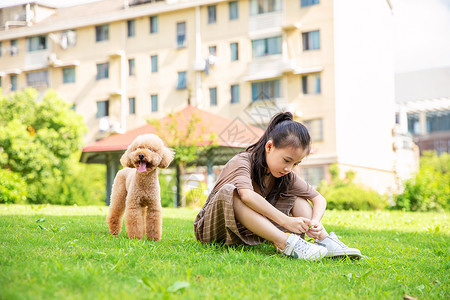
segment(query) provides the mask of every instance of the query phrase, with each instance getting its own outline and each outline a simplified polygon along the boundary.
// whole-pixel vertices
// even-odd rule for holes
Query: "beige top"
[[[251,152],[243,152],[235,155],[224,167],[211,193],[208,198],[211,198],[224,184],[233,184],[238,190],[243,189],[251,189],[265,198],[270,191],[265,194],[261,192],[257,184],[252,180],[251,169]],[[287,193],[282,193],[282,196],[288,197],[295,196],[307,199],[311,199],[315,197],[319,194],[313,187],[302,179],[295,173],[293,172],[294,175],[289,187]]]

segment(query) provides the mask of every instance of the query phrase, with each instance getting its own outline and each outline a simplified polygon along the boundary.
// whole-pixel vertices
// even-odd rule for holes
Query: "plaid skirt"
[[[194,224],[195,235],[198,241],[205,243],[223,243],[227,245],[239,244],[256,245],[265,242],[265,240],[244,227],[235,217],[233,206],[233,197],[236,187],[231,184],[226,184],[214,194],[210,194],[205,204],[195,219]],[[281,196],[275,203],[275,208],[287,215],[289,215],[295,202],[296,197]],[[271,222],[277,227],[284,232],[290,232],[276,223]]]

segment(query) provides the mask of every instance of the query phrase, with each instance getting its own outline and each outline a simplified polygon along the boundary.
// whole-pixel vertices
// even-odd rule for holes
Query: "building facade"
[[[352,170],[356,172],[356,180],[383,193],[395,191],[392,131],[395,123],[393,54],[392,47],[392,13],[389,1],[275,0],[198,0],[136,1],[108,0],[66,8],[52,9],[35,2],[1,9],[2,30],[0,36],[1,48],[0,71],[3,94],[30,86],[42,90],[53,88],[83,116],[89,129],[85,142],[90,143],[114,132],[123,132],[143,125],[148,119],[161,117],[185,107],[188,103],[216,114],[239,119],[248,124],[263,126],[276,111],[286,110],[292,111],[296,119],[308,127],[313,139],[313,152],[303,163],[299,171],[310,183],[317,184],[328,177],[328,166],[337,162],[342,172]]]

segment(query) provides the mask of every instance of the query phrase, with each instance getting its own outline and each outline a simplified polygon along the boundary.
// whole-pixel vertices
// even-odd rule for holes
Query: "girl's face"
[[[276,148],[274,145],[272,140],[269,140],[266,144],[265,148],[266,152],[266,161],[270,172],[274,177],[278,178],[288,174],[293,170],[293,168],[299,164],[307,154],[306,150],[300,147],[298,148],[294,147]]]

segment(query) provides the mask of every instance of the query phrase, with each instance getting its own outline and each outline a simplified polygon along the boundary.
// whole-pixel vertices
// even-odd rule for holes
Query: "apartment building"
[[[38,1],[12,7],[5,7],[0,10],[2,30],[0,34],[0,73],[3,92],[7,93],[30,86],[43,90],[53,88],[83,116],[89,129],[85,142],[90,143],[114,132],[123,132],[145,124],[147,119],[163,117],[169,112],[183,109],[188,103],[216,114],[239,119],[254,126],[264,124],[275,111],[286,110],[293,112],[296,119],[309,127],[313,140],[313,153],[302,163],[301,174],[314,184],[327,177],[329,164],[338,163],[342,172],[352,170],[357,173],[356,180],[382,192],[395,190],[394,157],[392,142],[392,129],[395,123],[391,1],[371,0],[364,1],[298,0],[199,0],[183,1],[107,0],[72,7],[55,9],[39,5]]]

